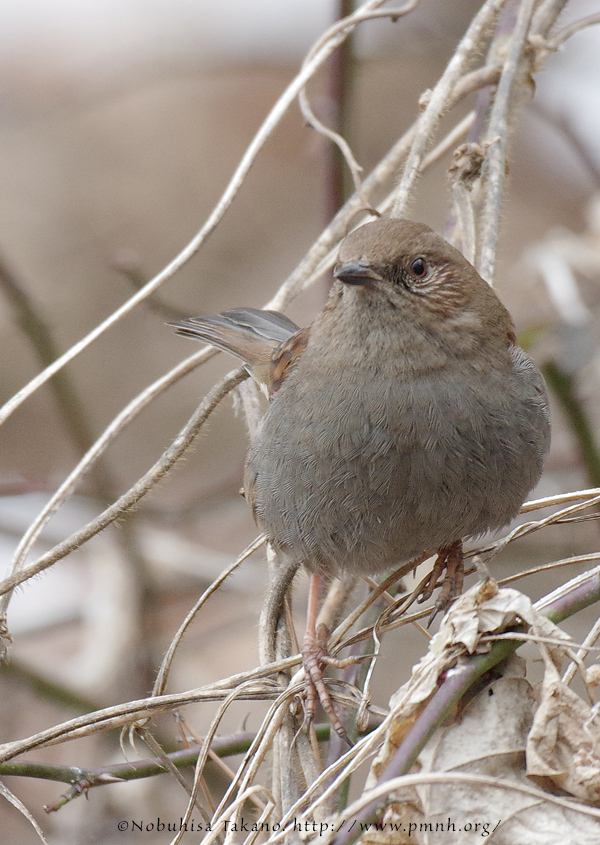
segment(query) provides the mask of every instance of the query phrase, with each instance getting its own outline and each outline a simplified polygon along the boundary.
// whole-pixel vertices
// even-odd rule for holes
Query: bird
[[[237,356],[269,397],[268,407],[248,449],[243,487],[256,522],[282,562],[306,568],[310,575],[308,619],[302,654],[307,677],[309,717],[313,717],[317,695],[338,734],[347,735],[323,680],[323,667],[331,661],[315,622],[320,581],[345,574],[373,575],[437,553],[437,560],[422,597],[430,597],[444,568],[446,574],[436,606],[444,610],[462,590],[463,541],[503,527],[517,515],[523,502],[540,479],[551,439],[548,401],[543,376],[517,342],[512,318],[496,294],[460,252],[425,224],[398,218],[381,218],[355,228],[341,242],[328,301],[309,327],[300,328],[282,313],[246,307],[172,323],[180,334],[198,339]]]

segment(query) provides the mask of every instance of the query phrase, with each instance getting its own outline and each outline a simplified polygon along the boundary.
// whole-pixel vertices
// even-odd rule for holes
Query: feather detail
[[[249,308],[231,309],[215,316],[195,317],[169,323],[177,329],[177,334],[203,341],[233,355],[242,361],[250,374],[270,396],[271,390],[274,352],[298,331],[298,326],[279,312]],[[275,364],[279,382],[281,377]]]
[[[297,364],[300,357],[306,348],[310,333],[310,328],[303,328],[296,332],[278,346],[273,352],[271,359],[271,364],[269,374],[269,388],[268,395],[270,397],[278,391],[286,377]]]

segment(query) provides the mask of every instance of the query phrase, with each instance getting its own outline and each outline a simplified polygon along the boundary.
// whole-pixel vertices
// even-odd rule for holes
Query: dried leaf
[[[436,689],[440,677],[461,655],[489,650],[489,643],[481,643],[482,636],[503,631],[518,623],[524,623],[531,634],[564,642],[565,646],[540,643],[545,665],[547,695],[542,695],[543,710],[549,718],[544,722],[539,721],[536,692],[525,676],[526,663],[515,655],[501,664],[502,677],[496,678],[465,706],[452,725],[438,731],[419,756],[420,773],[448,773],[448,782],[420,785],[403,794],[404,802],[391,793],[385,819],[399,822],[395,839],[389,839],[389,831],[371,832],[360,843],[398,844],[409,831],[409,817],[413,824],[408,841],[425,845],[469,845],[491,836],[496,845],[544,845],[559,842],[563,845],[596,845],[600,840],[600,821],[568,807],[532,783],[525,768],[532,725],[539,725],[536,749],[538,753],[555,747],[560,756],[562,788],[576,780],[579,788],[600,789],[597,767],[590,770],[595,733],[591,733],[591,711],[582,701],[572,712],[575,727],[569,725],[563,712],[551,711],[560,681],[557,669],[571,638],[537,612],[527,597],[513,589],[500,590],[489,579],[465,593],[448,612],[426,655],[414,669],[410,680],[392,697],[393,720],[387,739],[371,770],[368,786],[373,785],[413,722]],[[452,773],[491,777],[495,783],[458,782]],[[538,765],[544,776],[548,776],[556,762],[547,754]],[[584,759],[577,769],[575,750],[580,749]]]
[[[524,661],[514,656],[504,664],[504,677],[495,680],[468,704],[457,723],[437,735],[420,756],[421,771],[449,772],[448,784],[417,787],[423,811],[423,826],[413,836],[412,841],[430,845],[470,845],[492,835],[492,841],[498,845],[546,845],[559,842],[563,845],[592,845],[600,841],[600,821],[555,804],[550,796],[540,788],[538,798],[517,790],[520,785],[531,787],[525,771],[525,750],[536,707],[536,699],[533,688],[523,676]],[[451,776],[453,771],[496,777],[497,787],[453,782]]]
[[[600,805],[600,714],[598,705],[592,708],[572,690],[563,683],[557,670],[551,660],[545,657],[545,673],[541,687],[540,702],[527,743],[527,773],[531,776],[549,778],[556,786],[583,801],[595,805]]]
[[[390,698],[390,708],[393,714],[386,742],[374,762],[368,784],[373,785],[406,733],[438,686],[440,677],[462,656],[479,652],[487,652],[491,646],[490,642],[480,643],[483,636],[503,631],[523,621],[532,632],[547,637],[564,640],[566,645],[570,640],[565,633],[535,610],[529,598],[513,588],[499,589],[493,580],[486,579],[469,590],[455,602],[444,618],[439,630],[430,642],[428,652],[414,668],[410,679]],[[555,647],[548,652],[562,658],[562,649]]]

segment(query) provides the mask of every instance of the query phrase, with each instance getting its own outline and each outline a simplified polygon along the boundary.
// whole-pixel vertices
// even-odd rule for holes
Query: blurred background
[[[153,0],[90,0],[83,4],[67,0],[8,2],[0,6],[0,300],[1,400],[6,401],[49,362],[86,334],[172,259],[198,230],[220,196],[246,147],[315,39],[339,14],[335,0]],[[10,660],[1,670],[1,741],[22,737],[88,709],[147,695],[163,653],[183,617],[200,593],[257,533],[239,491],[246,445],[246,427],[228,399],[188,455],[132,515],[18,591],[9,608]],[[45,386],[16,411],[0,431],[0,565],[5,570],[20,536],[95,437],[138,392],[195,349],[164,324],[170,318],[263,304],[295,266],[332,216],[327,143],[310,128],[294,105],[261,154],[234,204],[198,255],[147,301],[77,358],[57,386]],[[577,34],[546,62],[514,127],[513,149],[502,223],[496,288],[515,319],[520,337],[553,381],[553,447],[537,496],[600,485],[597,315],[600,307],[600,26]],[[435,83],[481,2],[426,0],[400,21],[363,23],[355,40],[348,134],[353,150],[367,173],[417,116],[419,95]],[[49,525],[35,551],[42,553],[98,513],[104,500],[116,498],[158,459],[213,382],[233,365],[221,355],[155,401],[117,440],[74,498]],[[185,640],[171,677],[170,690],[192,688],[256,664],[256,626],[267,575],[260,552],[209,603]],[[57,801],[65,785],[7,778],[7,784],[41,821],[50,843],[114,843],[125,841],[115,822],[161,810],[179,819],[185,798],[169,777],[103,788],[45,818],[41,807]],[[597,528],[593,524],[542,532],[504,554],[493,574],[597,548]],[[447,205],[449,155],[429,170],[420,184],[411,216],[443,231]],[[116,738],[99,737],[30,756],[71,765],[102,765],[120,757]],[[9,804],[0,807],[4,843],[39,841],[27,823]],[[307,324],[326,296],[327,280],[293,302],[290,317]],[[308,88],[314,108],[326,122],[333,110],[327,67]],[[410,669],[410,661],[397,676],[380,680],[376,693],[382,706]],[[571,0],[563,22],[599,11],[597,2]],[[424,650],[418,634],[401,629],[402,647],[411,660]],[[224,732],[239,727],[250,707],[239,705],[226,716]],[[566,576],[555,575],[531,590],[536,599]],[[200,733],[213,716],[196,707],[192,718]],[[300,618],[304,605],[302,581],[295,595]],[[164,720],[164,733],[174,735],[172,720]],[[146,834],[139,842],[169,841]]]

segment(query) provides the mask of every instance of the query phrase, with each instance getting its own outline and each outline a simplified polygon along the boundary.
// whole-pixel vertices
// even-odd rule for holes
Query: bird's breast
[[[331,573],[343,568],[361,572],[380,571],[464,537],[502,526],[514,516],[541,473],[545,448],[538,433],[545,427],[538,391],[515,371],[492,371],[479,377],[460,368],[407,379],[390,367],[362,367],[356,363],[345,371],[329,371],[326,363],[308,379],[299,367],[282,386],[272,403],[249,450],[246,485],[252,488],[256,519],[274,543],[311,569]]]

